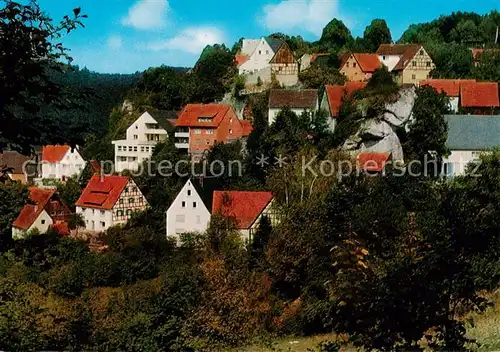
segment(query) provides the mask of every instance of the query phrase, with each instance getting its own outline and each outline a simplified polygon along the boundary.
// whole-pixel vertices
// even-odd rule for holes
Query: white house
[[[94,175],[89,182],[76,203],[76,213],[80,214],[84,217],[86,231],[99,232],[107,230],[109,227],[125,223],[130,219],[133,212],[141,211],[145,210],[148,204],[146,199],[132,179],[128,177],[120,176],[106,176]]]
[[[115,171],[120,172],[127,170],[137,170],[142,162],[151,158],[155,145],[160,142],[164,141],[168,138],[169,120],[157,112],[154,118],[150,113],[145,112],[131,125],[128,128],[126,132],[126,139],[112,141],[115,149]]]
[[[462,175],[465,173],[468,164],[479,159],[480,154],[499,146],[500,146],[500,115],[444,115],[448,125],[448,133],[447,146],[450,150],[450,155],[443,160],[443,174],[448,177]]]
[[[167,238],[175,238],[178,242],[180,238],[179,236],[184,233],[203,233],[208,227],[210,220],[210,212],[194,184],[193,180],[188,180],[170,206],[166,213],[166,228]]]
[[[270,61],[279,47],[276,40],[263,37],[259,39],[243,39],[242,47],[238,56],[245,56],[246,60],[238,68],[240,76],[251,73],[255,73],[268,67],[270,67]]]
[[[77,148],[72,148],[68,145],[48,145],[42,147],[41,170],[41,175],[42,179],[53,179],[63,181],[75,175],[79,175],[85,166],[85,161],[79,152]]]
[[[318,91],[314,89],[288,90],[284,89],[271,89],[269,97],[269,103],[268,122],[270,126],[275,121],[278,114],[283,108],[288,108],[299,116],[305,111],[317,111],[319,107],[318,95]]]

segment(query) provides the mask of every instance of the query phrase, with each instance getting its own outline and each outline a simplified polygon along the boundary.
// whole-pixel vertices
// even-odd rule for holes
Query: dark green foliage
[[[471,77],[472,71],[474,66],[474,62],[471,50],[467,47],[463,45],[452,43],[449,44],[445,43],[438,43],[440,44],[429,45],[427,47],[436,67],[431,73],[432,78],[443,78],[447,79],[458,78],[458,79]]]
[[[368,52],[375,52],[381,44],[388,44],[392,43],[392,38],[391,33],[389,29],[385,20],[381,19],[374,19],[369,26],[367,26],[364,32],[363,39],[363,43],[365,47]]]
[[[249,246],[250,260],[250,265],[253,267],[258,267],[262,265],[265,259],[265,252],[267,248],[270,238],[272,231],[272,227],[269,219],[267,216],[263,216],[260,221],[258,229],[253,237],[253,239]]]
[[[319,65],[313,65],[306,70],[299,73],[299,80],[303,83],[306,88],[323,89],[325,85],[329,84],[338,85],[343,85],[346,80],[345,76],[340,73],[337,69],[331,67]]]
[[[80,196],[83,189],[82,188],[79,181],[74,177],[67,179],[67,181],[63,183],[62,182],[57,184],[57,191],[62,200],[68,207],[74,211],[76,202]]]
[[[323,30],[322,35],[319,41],[319,44],[322,49],[323,50],[335,49],[337,52],[347,44],[353,41],[353,38],[350,31],[341,20],[334,19],[328,23]]]
[[[14,221],[23,207],[28,201],[28,191],[26,187],[17,183],[0,184],[0,250],[3,250],[5,245],[8,243],[11,238],[11,226]]]
[[[500,52],[492,51],[487,51],[479,55],[481,56],[479,57],[480,61],[478,66],[473,69],[473,74],[477,79],[487,81],[500,82]]]

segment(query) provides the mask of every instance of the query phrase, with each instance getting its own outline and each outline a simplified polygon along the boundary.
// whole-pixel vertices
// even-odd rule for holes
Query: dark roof
[[[286,107],[291,108],[295,108],[314,109],[316,106],[318,98],[318,91],[314,89],[290,90],[284,89],[273,89],[270,91],[269,102],[269,108],[282,108]]]
[[[158,122],[158,124],[168,132],[173,132],[175,129],[175,124],[177,120],[179,112],[178,111],[170,110],[156,110],[151,112],[150,111],[151,116]]]
[[[413,47],[420,47],[420,45],[416,44],[381,44],[376,52],[376,54],[381,55],[403,55],[407,50],[412,48]]]
[[[500,145],[500,115],[445,115],[445,119],[448,124],[448,134],[447,145],[450,150],[468,150],[472,151],[479,150],[488,150]]]
[[[283,40],[275,38],[266,37],[265,39],[273,51],[275,54],[284,42]]]
[[[404,70],[407,66],[411,60],[412,60],[422,47],[423,46],[417,45],[409,45],[406,50],[402,55],[399,61],[395,66],[393,69],[395,71]]]
[[[5,151],[2,153],[0,153],[0,166],[8,166],[6,167],[12,170],[8,171],[14,174],[24,174],[23,166],[25,162],[35,159],[33,156],[26,156],[14,151]],[[33,164],[34,166],[34,161]]]

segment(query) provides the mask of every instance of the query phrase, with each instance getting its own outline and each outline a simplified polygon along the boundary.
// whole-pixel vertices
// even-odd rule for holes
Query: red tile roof
[[[326,85],[325,89],[328,101],[330,108],[330,112],[331,116],[337,116],[339,112],[343,102],[344,97],[351,98],[353,94],[357,91],[366,87],[367,82],[346,82],[344,86],[338,85]]]
[[[468,82],[461,86],[460,99],[460,103],[462,107],[500,107],[498,85],[496,82]]]
[[[246,120],[241,120],[242,130],[242,135],[244,136],[248,136],[253,130],[253,126],[250,121]]]
[[[60,222],[52,225],[51,226],[55,231],[61,235],[70,235],[70,231],[67,222]]]
[[[224,118],[224,117],[232,107],[226,104],[189,104],[185,106],[176,122],[176,127],[218,127]],[[209,121],[203,121],[203,119],[209,119]]]
[[[376,54],[354,53],[353,55],[358,63],[362,71],[366,73],[371,73],[375,71],[377,69],[381,67],[381,63],[377,54]]]
[[[475,61],[476,59],[476,61],[480,59],[480,55],[486,51],[487,52],[494,52],[499,53],[500,51],[500,49],[484,49],[480,48],[482,49],[472,49],[472,54]]]
[[[248,229],[263,211],[273,198],[272,192],[229,191],[214,191],[212,209],[212,214],[221,213],[226,216],[233,217],[236,219],[238,229]]]
[[[429,80],[424,80],[420,82],[420,86],[429,86],[433,87],[436,91],[440,92],[444,92],[448,97],[458,97],[460,94],[460,87],[464,84],[471,82],[475,82],[475,79],[467,80],[463,80],[459,79],[455,80],[451,79],[427,79]]]
[[[80,207],[102,209],[107,210],[112,209],[129,181],[129,177],[119,176],[107,176],[93,175],[75,205]]]
[[[55,189],[44,189],[33,187],[29,187],[29,199],[36,205],[30,204],[25,205],[16,219],[13,223],[13,227],[25,230],[29,229],[30,227],[44,210],[45,207],[56,191]]]
[[[239,66],[243,64],[250,59],[248,55],[237,55],[236,54],[235,59],[237,66]]]
[[[88,163],[90,163],[90,168],[92,173],[95,174],[100,173],[101,171],[101,165],[96,160],[92,160]]]
[[[327,53],[315,53],[313,54],[312,54],[310,62],[311,64],[314,63],[315,60],[319,57],[325,56],[329,56],[331,54]]]
[[[363,152],[358,155],[358,162],[361,169],[366,171],[379,172],[383,170],[386,164],[390,157],[390,154],[386,153]]]
[[[66,154],[67,152],[70,148],[70,146],[66,145],[48,145],[42,147],[42,157],[41,161],[43,161],[51,163],[56,163],[61,161]]]

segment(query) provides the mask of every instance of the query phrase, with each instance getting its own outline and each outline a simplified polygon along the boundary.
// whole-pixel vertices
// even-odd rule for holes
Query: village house
[[[486,152],[496,147],[500,146],[500,115],[494,115],[488,116],[480,115],[445,115],[444,117],[448,125],[448,135],[446,145],[450,151],[450,155],[443,160],[443,174],[448,177],[456,176],[464,174],[467,166],[470,162],[477,161],[481,153]]]
[[[175,146],[186,151],[192,156],[194,160],[199,160],[202,156],[204,152],[209,150],[216,142],[223,143],[229,143],[247,137],[251,132],[253,128],[250,122],[245,120],[239,120],[234,110],[230,105],[222,104],[187,104],[180,114],[176,123],[175,136]]]
[[[169,132],[173,131],[172,123],[175,123],[175,112],[159,112],[153,113],[154,117],[148,112],[144,112],[136,121],[127,128],[125,139],[112,141],[115,151],[115,171],[120,172],[127,170],[137,170],[142,162],[150,159],[156,144],[164,141],[168,138]]]
[[[219,214],[232,218],[236,221],[236,226],[241,235],[242,240],[246,243],[251,243],[263,216],[267,216],[273,226],[277,224],[279,220],[274,205],[274,199],[271,192],[234,191],[214,191],[213,196],[212,215]]]
[[[328,59],[330,55],[329,53],[315,53],[313,54],[306,54],[302,55],[298,61],[299,63],[299,71],[301,72],[306,70],[310,67],[321,61],[325,61],[322,59]]]
[[[21,239],[28,233],[36,229],[41,233],[45,233],[52,226],[58,226],[62,224],[66,224],[71,214],[71,211],[58,195],[55,189],[44,189],[33,187],[29,187],[29,197],[31,204],[26,204],[22,209],[20,213],[12,225],[12,239]]]
[[[73,176],[80,174],[85,165],[85,161],[79,152],[77,148],[73,148],[68,145],[48,145],[42,147],[41,168],[41,175],[42,179],[49,179],[61,181],[65,181]]]
[[[418,85],[420,81],[424,80],[429,78],[430,73],[435,67],[434,63],[422,45],[414,44],[381,44],[376,53],[379,57],[380,60],[394,76],[395,80],[398,84],[413,84]]]
[[[375,71],[382,66],[382,65],[377,54],[355,53],[347,53],[342,56],[340,62],[340,72],[345,75],[348,81],[357,82],[361,82],[369,80]]]
[[[99,232],[104,231],[113,226],[126,223],[131,217],[132,213],[145,210],[148,204],[146,199],[132,179],[124,176],[107,176],[93,175],[76,203],[76,213],[83,216],[85,223],[85,230],[93,232]]]
[[[318,110],[319,106],[318,99],[318,91],[314,89],[288,90],[284,89],[272,89],[269,95],[269,99],[268,108],[269,106],[268,120],[269,126],[275,121],[278,114],[282,109],[287,108],[299,115],[300,115],[305,111],[309,111],[313,112]]]
[[[0,167],[7,167],[6,175],[10,180],[20,182],[26,184],[34,179],[37,175],[37,167],[36,156],[26,156],[14,151],[3,151],[0,155]]]
[[[500,102],[499,101],[499,96],[498,83],[494,82],[468,82],[464,84],[461,84],[460,91],[460,107],[468,113],[479,115],[491,115],[499,113]]]
[[[454,113],[458,113],[459,106],[460,94],[462,84],[466,84],[469,82],[475,82],[475,80],[443,79],[428,79],[420,82],[420,86],[429,86],[435,89],[439,93],[444,92],[448,97],[450,101],[449,108]]]
[[[344,99],[350,99],[355,92],[365,87],[367,82],[346,82],[345,85],[326,85],[325,90],[321,99],[320,109],[326,111],[328,115],[327,122],[329,129],[333,132],[335,129],[337,122],[337,118],[341,107],[343,103]]]
[[[166,228],[167,238],[174,238],[178,243],[182,234],[187,233],[203,233],[208,227],[210,220],[210,205],[207,200],[202,198],[203,192],[197,181],[190,179],[186,183],[176,197],[166,212]]]
[[[235,57],[235,61],[238,67],[239,74],[245,77],[247,85],[267,84],[271,83],[273,74],[279,83],[286,86],[295,85],[298,81],[298,73],[299,65],[293,53],[287,44],[280,39],[265,37],[258,39],[243,39],[241,49]]]

